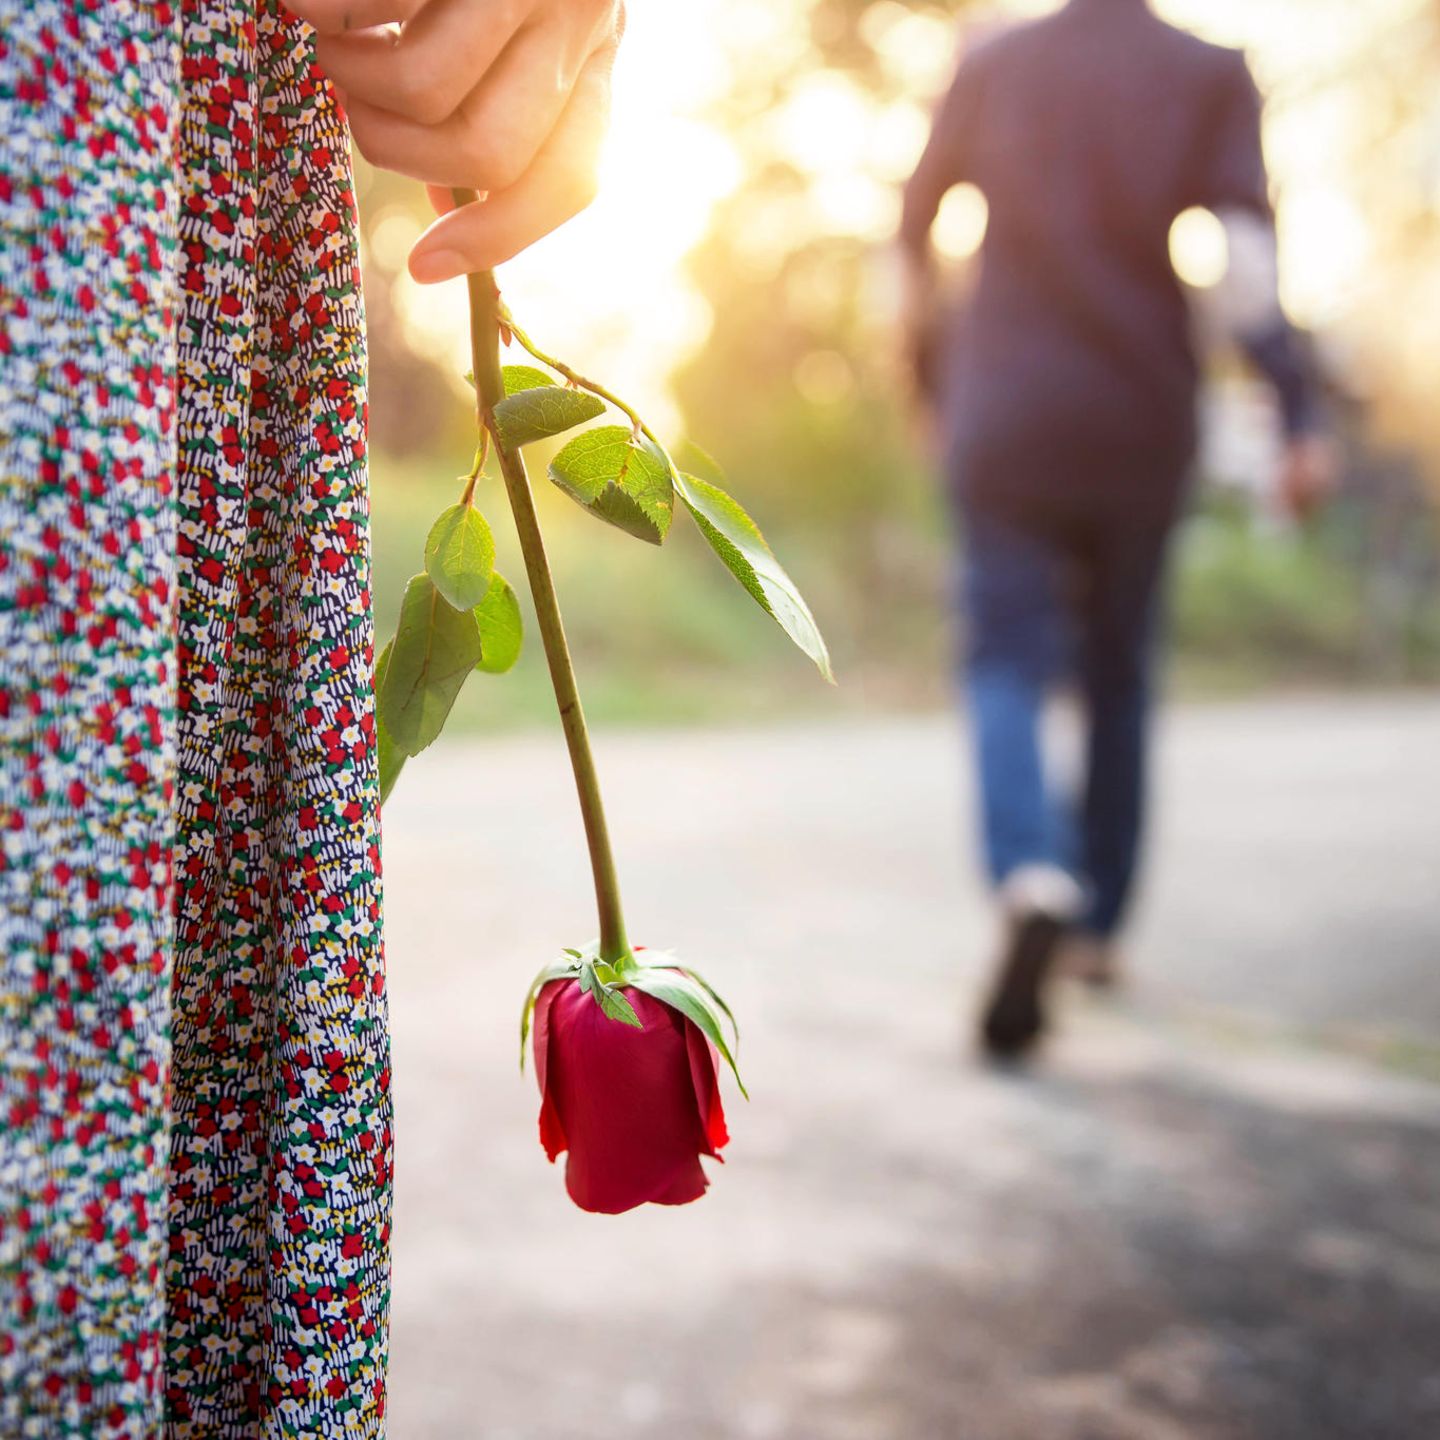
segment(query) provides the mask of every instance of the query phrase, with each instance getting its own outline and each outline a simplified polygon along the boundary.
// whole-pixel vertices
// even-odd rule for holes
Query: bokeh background
[[[717,456],[824,619],[845,684],[838,698],[797,682],[783,640],[727,596],[727,579],[677,532],[678,556],[644,554],[557,502],[546,509],[594,713],[602,720],[689,720],[813,708],[934,706],[946,693],[945,522],[925,443],[895,364],[893,276],[886,248],[898,216],[898,190],[924,143],[930,105],[953,67],[959,17],[981,26],[1045,8],[1033,1],[936,5],[892,0],[635,0],[621,60],[601,197],[589,212],[505,268],[501,280],[517,316],[554,351],[631,399],[667,438],[691,437]],[[1433,384],[1440,320],[1440,7],[1421,0],[1162,0],[1161,12],[1212,39],[1246,48],[1270,97],[1266,142],[1278,192],[1285,303],[1321,351],[1349,454],[1345,498],[1322,527],[1300,534],[1276,521],[1264,496],[1276,429],[1266,393],[1221,345],[1213,345],[1205,487],[1182,546],[1177,606],[1178,684],[1189,694],[1297,684],[1404,683],[1440,675],[1440,578],[1435,559],[1433,501],[1440,475],[1440,412]],[[424,526],[469,463],[463,290],[416,286],[403,271],[406,251],[430,216],[417,186],[361,168],[372,351],[377,615],[391,625],[404,581],[417,568]],[[547,706],[541,670],[465,694],[457,720],[496,728],[536,719]],[[1205,324],[1204,289],[1224,271],[1224,235],[1201,213],[1178,223],[1173,252]],[[983,199],[963,188],[952,193],[936,232],[960,283],[985,230]]]
[[[1322,357],[1346,457],[1344,494],[1315,526],[1289,526],[1267,498],[1278,428],[1266,393],[1221,343],[1210,344],[1203,481],[1180,547],[1154,853],[1120,991],[1101,1001],[1066,989],[1058,1035],[1029,1075],[986,1073],[968,1039],[997,934],[974,864],[964,726],[951,707],[950,541],[926,434],[897,365],[888,238],[961,31],[1038,11],[1039,4],[832,0],[631,0],[601,197],[588,213],[502,271],[507,300],[538,340],[634,401],[667,439],[690,436],[716,455],[812,604],[834,648],[839,689],[827,688],[680,521],[662,553],[588,519],[533,468],[606,788],[633,936],[697,962],[738,1009],[751,1105],[728,1093],[733,1144],[701,1204],[601,1220],[575,1211],[536,1143],[534,1085],[515,1073],[516,1012],[530,974],[595,928],[578,818],[538,646],[510,676],[472,678],[442,742],[408,766],[383,816],[398,1147],[390,1432],[411,1440],[1430,1440],[1440,1428],[1440,596],[1435,505],[1440,492],[1440,4],[1435,0],[1156,0],[1164,15],[1247,51],[1270,97],[1266,141],[1279,194],[1285,302]],[[428,218],[415,187],[361,168],[370,326],[377,624],[388,632],[433,514],[454,499],[473,448],[461,288],[413,286],[404,255]],[[1180,221],[1172,247],[1201,327],[1226,255],[1211,217]],[[938,236],[959,289],[984,232],[984,201],[961,189],[946,201]],[[521,577],[502,496],[493,481],[480,490],[511,578]]]

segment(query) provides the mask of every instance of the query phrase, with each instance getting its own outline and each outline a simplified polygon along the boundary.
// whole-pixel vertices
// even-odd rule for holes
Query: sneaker
[[[1084,892],[1071,876],[1054,865],[1024,866],[1005,878],[1000,890],[1001,903],[1007,914],[1008,936],[997,978],[981,1019],[981,1040],[991,1057],[1004,1060],[1019,1059],[1035,1046],[1045,1029],[1043,992],[1060,944],[1084,906]]]
[[[1020,1059],[1034,1047],[1047,1027],[1042,1000],[1044,986],[1066,927],[1064,920],[1035,910],[1026,916],[1010,918],[1008,939],[995,986],[983,1013],[980,1035],[985,1049],[994,1058],[1004,1060]]]

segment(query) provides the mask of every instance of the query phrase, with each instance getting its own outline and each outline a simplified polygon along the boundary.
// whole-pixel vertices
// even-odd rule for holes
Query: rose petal
[[[709,1187],[709,1181],[698,1159],[693,1158],[677,1172],[670,1185],[664,1190],[651,1196],[651,1203],[670,1206],[676,1206],[690,1203],[701,1198]]]
[[[684,1021],[690,1071],[701,1125],[708,1148],[702,1152],[720,1160],[718,1152],[729,1140],[718,1078],[718,1050],[688,1018]]]
[[[558,980],[545,984],[536,1000],[532,1024],[534,1067],[542,1098],[539,1120],[539,1131],[541,1143],[551,1163],[569,1147],[562,1119],[547,1086],[549,1066],[550,1032],[550,1012],[559,989],[569,982]]]
[[[676,1204],[699,1198],[707,1184],[697,1158],[709,1145],[697,1111],[684,1019],[676,1011],[636,989],[626,992],[644,1027],[638,1030],[606,1018],[592,998],[570,980],[558,988],[548,1016],[549,1052],[547,1088],[570,1143],[565,1178],[570,1196],[582,1209],[615,1214],[649,1201]]]

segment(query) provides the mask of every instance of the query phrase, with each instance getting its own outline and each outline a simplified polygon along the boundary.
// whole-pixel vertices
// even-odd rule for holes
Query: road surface
[[[969,1011],[993,946],[993,922],[973,877],[959,730],[945,717],[748,731],[605,735],[599,743],[634,939],[674,948],[706,970],[741,1013],[751,1105],[730,1096],[732,1143],[701,1204],[601,1220],[574,1211],[535,1140],[536,1096],[514,1067],[519,997],[541,962],[593,933],[582,848],[558,734],[443,745],[409,767],[386,814],[386,877],[398,1140],[391,1434],[407,1440],[1424,1440],[1440,1434],[1440,721],[1440,702],[1413,698],[1291,701],[1183,709],[1169,717],[1160,750],[1157,841],[1125,995],[1106,1005],[1072,995],[1045,1062],[1021,1078],[987,1073],[969,1051]]]

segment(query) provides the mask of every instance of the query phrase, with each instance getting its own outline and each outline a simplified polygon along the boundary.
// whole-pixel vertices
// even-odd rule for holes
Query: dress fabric
[[[369,1437],[383,1435],[391,1147],[387,1024],[382,962],[366,482],[363,322],[347,135],[303,28],[271,0],[0,0],[0,1437]]]

